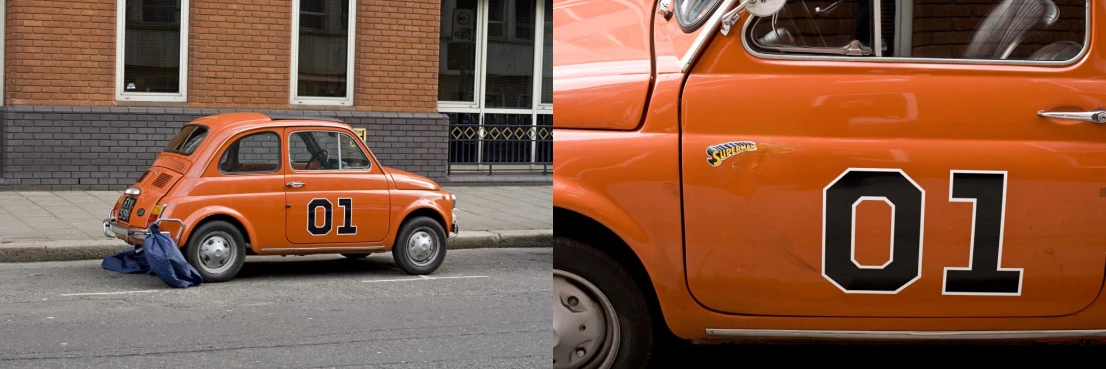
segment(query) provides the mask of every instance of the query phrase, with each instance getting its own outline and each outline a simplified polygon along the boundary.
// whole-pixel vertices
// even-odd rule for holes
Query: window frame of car
[[[253,175],[268,175],[281,173],[284,166],[284,147],[282,134],[279,130],[268,128],[257,129],[239,132],[225,141],[222,148],[213,157],[213,162],[217,170],[221,175],[228,176]],[[223,170],[221,163],[222,159],[235,144],[248,137],[267,133],[271,133],[277,137],[278,149],[278,163],[275,169],[271,171],[256,171],[228,172]]]
[[[710,19],[714,16],[721,4],[725,2],[724,0],[697,0],[704,2],[711,2],[703,16],[689,23],[686,22],[685,16],[680,10],[681,4],[691,1],[697,1],[695,0],[673,0],[673,15],[679,28],[686,33],[692,33],[700,28]]]
[[[1091,36],[1094,30],[1091,20],[1094,3],[1089,0],[1084,0],[1084,27],[1082,47],[1079,53],[1069,60],[1054,61],[1021,60],[999,59],[934,58],[926,57],[894,57],[870,55],[836,55],[827,53],[807,52],[796,53],[774,52],[767,52],[756,49],[773,50],[792,50],[797,47],[775,47],[758,45],[752,32],[754,24],[759,20],[771,22],[772,16],[767,17],[747,16],[743,23],[738,42],[742,44],[746,52],[759,59],[768,60],[831,62],[855,62],[935,64],[960,65],[1051,67],[1069,67],[1079,63],[1090,53]],[[812,48],[798,47],[813,50],[823,49],[816,47]],[[873,50],[878,45],[872,45]]]
[[[211,130],[209,126],[201,124],[195,124],[189,123],[180,128],[171,140],[163,149],[163,152],[166,152],[188,157],[195,153],[197,149],[198,149],[210,138]],[[169,148],[185,129],[191,127],[196,127],[189,134],[184,141],[177,146],[182,146],[188,143],[189,139],[194,138],[195,131],[199,129],[203,129],[202,133],[203,137],[190,151],[185,151]]]
[[[287,139],[284,144],[287,149],[288,155],[287,168],[292,173],[300,174],[321,173],[372,173],[376,167],[375,162],[369,151],[362,144],[355,134],[342,129],[327,127],[297,127],[288,131],[287,135]],[[302,132],[331,132],[342,135],[346,135],[350,140],[357,143],[354,145],[365,157],[369,164],[367,168],[343,169],[307,169],[299,170],[293,167],[292,151],[291,146],[292,140],[295,135]],[[337,140],[340,146],[342,141],[341,136],[339,136]],[[339,165],[342,165],[339,155]]]

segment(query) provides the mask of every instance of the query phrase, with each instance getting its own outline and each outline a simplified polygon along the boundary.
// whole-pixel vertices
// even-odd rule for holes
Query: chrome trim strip
[[[748,29],[756,17],[747,17],[742,29],[739,41],[748,53],[758,58],[772,60],[813,61],[858,61],[882,63],[913,63],[936,64],[969,65],[1022,66],[1072,66],[1088,54],[1091,40],[1092,28],[1091,17],[1093,8],[1090,0],[1086,0],[1085,4],[1086,14],[1085,32],[1083,44],[1083,48],[1078,55],[1067,61],[1038,61],[1014,60],[971,59],[896,57],[862,57],[819,55],[797,55],[761,53],[752,49]]]
[[[356,247],[331,247],[309,248],[265,248],[261,249],[261,252],[266,253],[297,252],[306,252],[329,251],[380,251],[385,249],[385,246],[358,246]]]
[[[732,7],[737,0],[725,0],[716,10],[709,20],[701,26],[698,35],[690,48],[680,60],[681,66],[681,73],[686,73],[689,69],[692,60],[704,47],[707,39],[715,33],[720,24],[720,20],[725,13]]]
[[[849,331],[827,330],[779,330],[757,329],[713,329],[707,328],[705,334],[716,337],[739,338],[773,338],[796,339],[851,339],[874,340],[986,340],[1009,339],[1037,339],[1106,337],[1106,329],[1082,330],[1035,330],[1013,331]]]

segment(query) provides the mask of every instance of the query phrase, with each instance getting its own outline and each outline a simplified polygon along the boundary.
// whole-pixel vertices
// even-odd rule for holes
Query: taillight
[[[156,222],[167,206],[166,204],[156,204],[152,209],[148,218],[147,223],[148,224]]]

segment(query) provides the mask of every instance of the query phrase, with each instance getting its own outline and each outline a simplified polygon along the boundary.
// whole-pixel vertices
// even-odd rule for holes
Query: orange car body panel
[[[603,117],[605,105],[559,103],[577,98],[577,89],[556,89],[557,113],[554,150],[554,206],[590,217],[619,235],[643,262],[669,328],[679,336],[695,340],[722,339],[707,335],[706,329],[890,331],[992,331],[1106,329],[1106,299],[1101,297],[1106,265],[1106,125],[1037,117],[1037,111],[1085,111],[1106,106],[1106,54],[1093,31],[1085,55],[1066,66],[844,61],[803,61],[760,58],[745,49],[741,27],[749,15],[744,14],[727,37],[704,25],[712,33],[687,72],[680,72],[692,38],[656,12],[655,1],[638,1],[653,26],[653,45],[617,50],[606,58],[635,59],[650,51],[656,66],[643,123],[633,131],[595,130],[591,116]],[[823,275],[823,200],[827,187],[849,168],[901,172],[923,192],[918,277],[896,293],[846,293]],[[975,208],[970,198],[952,199],[952,189],[970,181],[952,182],[953,171],[1003,172],[1001,269],[1022,269],[1019,293],[997,296],[944,294],[946,269],[968,268],[974,240]],[[890,262],[891,207],[875,198],[855,204],[855,261],[868,266]],[[589,66],[579,47],[560,47],[579,41],[554,32],[556,66],[584,76]],[[717,166],[708,165],[708,146],[737,141],[755,142],[757,149],[732,155]],[[1106,14],[1106,2],[1091,2],[1091,30]],[[576,85],[601,84],[608,72],[596,67],[593,80],[574,80]],[[583,27],[584,21],[557,17],[555,25],[568,29]],[[585,14],[590,3],[573,4],[577,11]]]
[[[176,219],[184,222],[184,233],[180,234],[180,226],[173,222],[160,222],[160,228],[172,236],[180,235],[179,247],[184,247],[200,222],[215,217],[230,218],[240,224],[252,251],[258,254],[306,254],[337,251],[336,247],[376,247],[381,251],[390,250],[402,221],[414,211],[429,210],[435,212],[448,234],[454,221],[451,194],[427,178],[405,171],[381,166],[364,142],[353,138],[372,164],[367,171],[294,171],[288,153],[289,134],[301,130],[332,131],[358,137],[347,124],[305,119],[272,120],[267,116],[255,113],[228,113],[200,118],[190,123],[208,126],[208,134],[193,153],[187,156],[171,152],[162,152],[150,168],[160,173],[143,176],[134,186],[142,191],[134,208],[150,210],[155,204],[168,204],[160,219]],[[271,132],[281,137],[281,165],[277,172],[223,174],[216,163],[231,143],[242,137],[261,132]],[[332,203],[331,232],[315,237],[307,233],[307,203],[314,198],[326,198]],[[336,231],[345,221],[345,208],[338,200],[342,198],[352,198],[352,224],[357,227],[357,233],[340,235]],[[147,216],[132,215],[130,222],[120,221],[118,225],[136,229],[148,227]],[[155,177],[162,174],[171,176],[167,183],[159,187]],[[286,182],[304,182],[303,188],[288,188]],[[124,194],[112,210],[113,219],[120,209]],[[142,239],[129,239],[130,243],[141,244]],[[321,216],[325,213],[317,207],[316,214]],[[317,218],[315,224],[320,226],[324,221]]]

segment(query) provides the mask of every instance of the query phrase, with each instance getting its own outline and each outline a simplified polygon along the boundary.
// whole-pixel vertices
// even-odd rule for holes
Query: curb
[[[33,241],[6,243],[0,243],[0,263],[38,262],[61,261],[92,260],[102,259],[112,254],[132,248],[120,240],[107,239],[95,240],[91,239],[82,241],[78,240],[52,241]],[[527,230],[523,231],[463,231],[447,241],[447,250],[493,248],[532,248],[551,247],[552,230]]]

